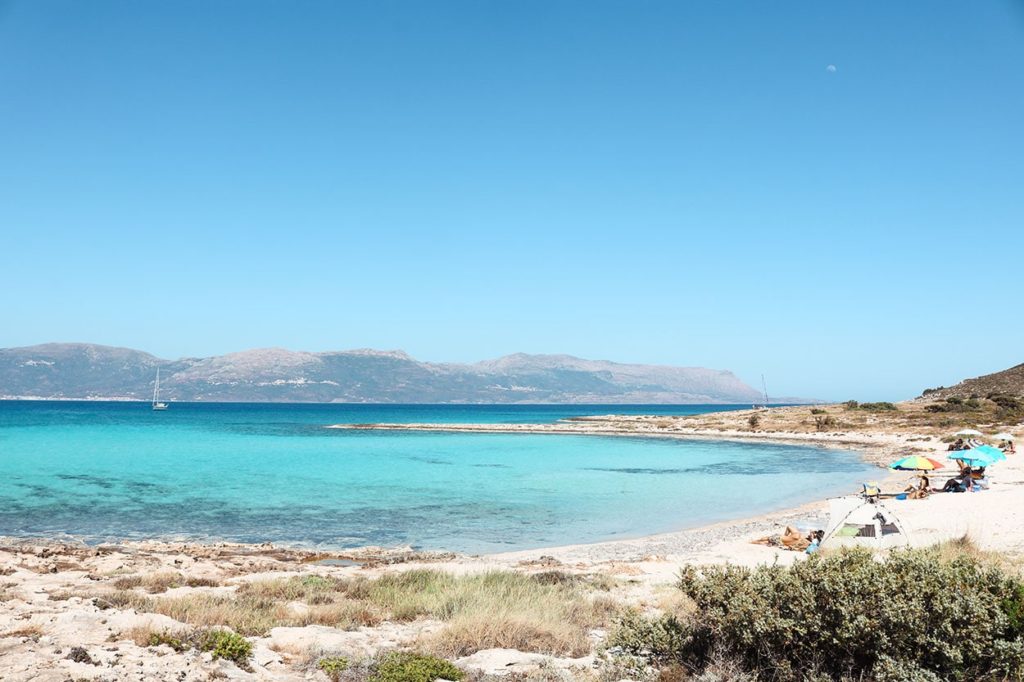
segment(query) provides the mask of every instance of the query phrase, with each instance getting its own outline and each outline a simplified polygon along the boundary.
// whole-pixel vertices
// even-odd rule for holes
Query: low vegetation
[[[245,637],[226,629],[220,628],[173,631],[155,631],[149,628],[137,628],[128,633],[129,638],[133,639],[137,645],[150,647],[167,646],[180,653],[192,649],[210,653],[216,659],[230,660],[243,669],[248,669],[253,647]]]
[[[219,585],[217,581],[205,578],[193,577],[185,577],[180,573],[172,571],[167,571],[144,575],[130,575],[117,578],[113,583],[115,588],[122,590],[137,588],[142,588],[151,593],[161,593],[173,588],[184,587],[211,587]]]
[[[830,415],[817,415],[813,418],[817,432],[826,431],[837,428],[839,423],[837,419]]]
[[[411,570],[388,574],[376,579],[331,578],[314,575],[242,583],[234,594],[197,593],[173,597],[153,597],[132,589],[115,590],[95,597],[94,603],[101,608],[125,608],[160,613],[196,628],[226,627],[244,636],[265,635],[273,627],[317,624],[346,629],[375,625],[385,620],[411,621],[423,618],[446,622],[446,627],[421,643],[429,652],[453,658],[489,648],[509,648],[542,653],[577,656],[590,652],[589,630],[609,624],[618,612],[618,605],[603,593],[608,587],[608,577],[583,577],[555,571],[531,575],[507,570],[459,576],[437,570]]]
[[[412,651],[391,651],[382,652],[373,657],[354,661],[342,656],[324,656],[317,658],[313,667],[323,672],[331,682],[433,682],[438,679],[449,680],[456,682],[467,678],[467,674],[449,661],[424,653]]]
[[[875,412],[887,412],[898,411],[899,409],[893,402],[869,402],[861,403],[855,400],[849,400],[841,404],[848,410],[861,410]]]
[[[1024,667],[1024,582],[1000,565],[962,547],[895,551],[882,562],[865,550],[846,550],[814,556],[791,567],[771,566],[749,569],[726,565],[682,570],[678,587],[694,603],[698,616],[647,618],[634,614],[623,619],[608,642],[625,656],[640,658],[657,667],[680,666],[693,674],[724,663],[758,680],[923,680],[1023,679]]]
[[[212,629],[200,634],[196,640],[197,648],[201,651],[210,652],[215,659],[220,658],[232,661],[242,667],[247,667],[249,658],[252,654],[252,645],[248,640],[234,632],[222,629]]]

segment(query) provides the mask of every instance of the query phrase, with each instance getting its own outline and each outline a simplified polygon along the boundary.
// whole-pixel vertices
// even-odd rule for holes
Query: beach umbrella
[[[984,467],[990,466],[999,461],[984,452],[978,452],[978,449],[955,451],[949,453],[947,457],[948,459],[961,461],[973,468]]]
[[[981,445],[968,450],[972,457],[976,456],[976,454],[981,453],[991,458],[995,461],[1002,461],[1006,459],[1005,454],[997,448],[990,445]]]
[[[944,468],[944,464],[936,460],[926,457],[918,455],[910,455],[894,462],[889,465],[889,468],[898,470],[921,471],[927,471]]]
[[[954,435],[961,436],[983,436],[983,433],[977,430],[973,429],[965,429],[955,433]]]
[[[1007,432],[1002,432],[997,434],[996,434],[991,437],[993,439],[1000,440],[1011,441],[1015,440],[1015,436]]]

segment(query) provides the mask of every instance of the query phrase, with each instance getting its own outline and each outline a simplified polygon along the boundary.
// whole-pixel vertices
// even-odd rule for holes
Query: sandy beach
[[[476,556],[416,552],[406,548],[371,548],[335,553],[252,545],[137,542],[95,547],[76,543],[3,538],[0,543],[0,674],[6,680],[165,680],[252,679],[277,680],[329,679],[310,662],[323,652],[341,652],[353,660],[393,647],[430,648],[450,625],[440,617],[383,618],[368,625],[327,626],[314,617],[318,607],[295,599],[275,605],[279,625],[247,637],[254,649],[249,669],[194,649],[182,651],[150,640],[154,633],[175,632],[195,623],[191,611],[172,611],[172,606],[201,600],[218,604],[250,589],[245,585],[293,579],[376,580],[399,573],[429,569],[464,577],[495,571],[576,576],[603,587],[585,598],[648,611],[671,608],[671,586],[682,564],[730,563],[748,565],[802,561],[804,554],[751,543],[753,539],[780,532],[787,524],[803,529],[823,528],[827,520],[826,501],[819,500],[799,507],[709,526],[627,540]],[[913,451],[945,458],[944,427],[922,423],[912,428],[898,420],[911,419],[916,407],[910,403],[899,415],[847,414],[840,405],[820,409],[825,417],[834,416],[835,428],[820,431],[807,406],[757,411],[759,429],[750,427],[752,410],[682,418],[606,416],[571,420],[550,425],[360,425],[355,428],[587,434],[644,437],[730,439],[811,444],[854,451],[878,465]],[[927,499],[888,502],[909,530],[912,544],[922,546],[967,535],[982,549],[1024,555],[1024,462],[1015,455],[993,469],[991,489],[979,493],[930,495]],[[606,627],[594,627],[587,635],[590,650],[543,654],[497,646],[451,659],[482,679],[515,673],[560,675],[563,680],[592,675]],[[911,474],[879,468],[879,479],[887,492],[899,492]],[[940,473],[932,478],[937,487],[948,477]]]

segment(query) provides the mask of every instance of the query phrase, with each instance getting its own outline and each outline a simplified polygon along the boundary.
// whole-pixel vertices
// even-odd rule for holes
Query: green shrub
[[[760,424],[761,419],[758,414],[751,414],[747,421],[749,426],[752,430],[756,430]]]
[[[861,403],[859,409],[870,411],[897,411],[898,409],[892,402],[871,402],[869,403]]]
[[[1008,619],[1008,626],[1012,634],[1020,637],[1024,637],[1024,583],[1017,583],[1014,587],[1002,600],[1001,607]]]
[[[685,567],[680,574],[679,588],[696,603],[695,615],[681,624],[670,619],[624,621],[611,640],[625,651],[659,661],[679,662],[696,671],[716,660],[727,660],[760,679],[784,681],[818,679],[931,680],[1020,679],[1024,666],[1024,643],[1020,632],[1024,589],[1021,582],[969,553],[944,554],[935,549],[894,551],[882,562],[865,550],[847,550],[817,554],[790,567],[775,565],[751,569],[733,566]]]
[[[341,673],[349,668],[350,662],[346,657],[334,656],[332,657],[326,657],[322,658],[317,661],[317,668],[323,671],[332,682],[338,682],[341,677]]]
[[[683,660],[683,652],[688,648],[688,637],[687,628],[676,617],[668,615],[653,619],[644,618],[634,611],[624,615],[616,627],[610,634],[606,644],[611,649],[619,649],[622,653],[647,659],[660,665]]]
[[[381,656],[376,666],[376,672],[369,678],[369,682],[432,682],[439,678],[458,681],[466,675],[461,670],[448,661],[433,656],[409,652],[390,652]]]
[[[811,414],[814,415],[826,414],[828,412],[826,410],[819,408],[812,408],[810,411]]]
[[[220,658],[232,661],[242,667],[247,667],[249,658],[252,653],[252,644],[245,638],[229,630],[213,629],[202,634],[198,642],[198,648],[202,651],[210,651],[215,659]]]
[[[169,646],[176,651],[180,653],[190,648],[190,644],[187,637],[182,637],[166,631],[158,633],[151,633],[148,639],[148,646],[156,646],[165,645]]]
[[[848,400],[842,404],[848,409],[858,409],[859,405],[858,401],[854,400]]]

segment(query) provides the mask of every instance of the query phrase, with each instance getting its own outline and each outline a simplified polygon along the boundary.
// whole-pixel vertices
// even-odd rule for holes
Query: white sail
[[[152,410],[167,410],[167,404],[159,401],[160,379],[160,371],[158,367],[155,381],[152,405]]]

